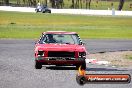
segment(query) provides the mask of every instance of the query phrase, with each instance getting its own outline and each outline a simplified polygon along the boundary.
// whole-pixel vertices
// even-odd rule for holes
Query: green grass
[[[132,39],[132,17],[128,17],[120,16],[121,17],[113,16],[115,17],[109,16],[93,16],[75,15],[71,15],[47,14],[37,13],[39,14],[33,13],[26,13],[14,12],[10,12],[0,11],[0,38],[38,38],[41,34],[41,33],[45,31],[49,31],[53,30],[54,31],[58,30],[65,31],[74,31],[78,33],[79,33],[80,37],[83,38],[111,38],[128,39]]]

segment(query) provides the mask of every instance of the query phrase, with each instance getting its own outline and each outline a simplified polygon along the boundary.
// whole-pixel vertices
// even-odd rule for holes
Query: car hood
[[[36,50],[50,51],[80,51],[81,52],[86,51],[85,47],[82,45],[68,44],[40,44],[36,45]]]

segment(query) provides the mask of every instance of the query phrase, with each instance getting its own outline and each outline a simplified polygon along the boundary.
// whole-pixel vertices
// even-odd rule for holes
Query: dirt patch
[[[121,51],[119,52],[109,52],[103,53],[89,54],[88,57],[90,59],[96,59],[98,61],[107,61],[111,63],[109,64],[115,66],[128,67],[132,67],[132,51]]]

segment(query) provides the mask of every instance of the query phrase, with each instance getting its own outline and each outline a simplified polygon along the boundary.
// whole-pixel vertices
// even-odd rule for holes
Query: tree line
[[[93,0],[67,0],[71,2],[70,8],[82,8],[83,6],[82,2],[83,3],[85,3],[86,10],[87,9],[91,9],[91,1]],[[65,2],[64,4],[64,0],[40,0],[43,1],[43,4],[48,5],[48,3],[50,3],[52,8],[64,8]],[[32,6],[36,7],[37,3],[41,1],[39,0],[16,0],[16,5],[20,6],[21,4],[22,6],[22,2],[24,6]],[[122,10],[125,0],[118,0],[119,2],[118,10]],[[8,6],[9,4],[10,6],[10,2],[13,0],[2,0],[3,3]]]

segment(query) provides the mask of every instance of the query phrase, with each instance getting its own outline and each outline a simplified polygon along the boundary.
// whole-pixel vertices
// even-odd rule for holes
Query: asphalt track
[[[132,88],[132,82],[128,84],[104,84],[106,83],[98,84],[86,84],[83,86],[78,85],[76,81],[76,77],[77,71],[75,68],[76,67],[65,67],[47,66],[43,66],[43,68],[39,70],[34,69],[34,40],[28,40],[10,39],[0,39],[0,88]],[[85,40],[85,44],[87,48],[90,53],[101,52],[112,51],[131,50],[132,50],[132,40]],[[87,73],[92,74],[92,73],[105,74],[128,74],[132,75],[132,68],[124,68],[108,66],[101,65],[87,64],[87,70],[86,68]]]
[[[130,39],[124,39],[126,40],[120,39],[113,39],[115,40],[111,39],[107,40],[109,39],[97,39],[89,40],[91,39],[87,40],[83,40],[86,46],[88,52],[89,51],[91,53],[96,53],[100,52],[101,53],[106,52],[121,51],[127,51],[132,50],[132,40]]]

